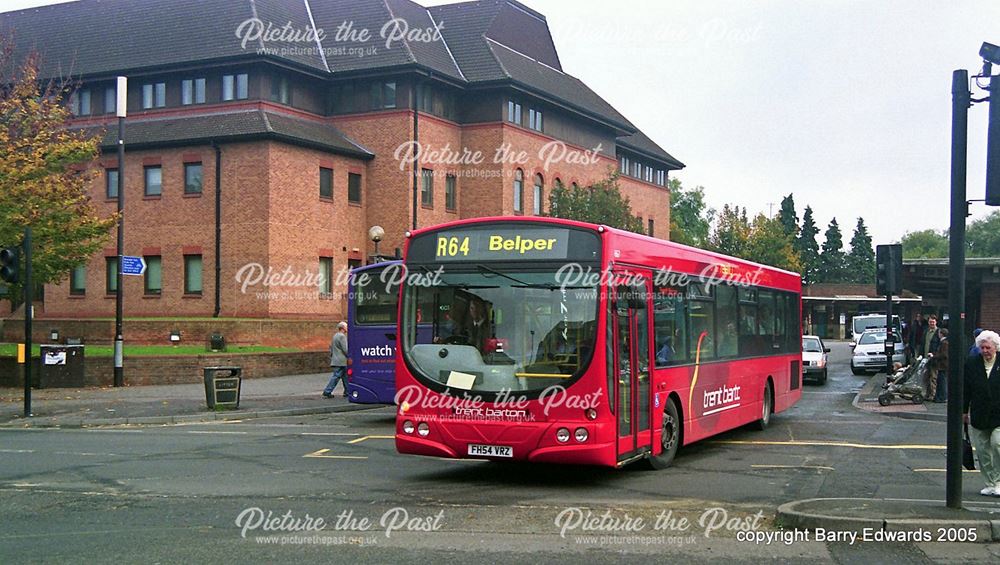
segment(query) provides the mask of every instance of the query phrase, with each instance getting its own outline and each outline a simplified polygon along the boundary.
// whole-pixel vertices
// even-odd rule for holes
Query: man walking
[[[337,325],[337,331],[334,335],[330,345],[330,363],[332,370],[332,375],[323,393],[324,398],[331,398],[338,380],[342,381],[344,389],[344,397],[347,397],[346,382],[346,368],[348,361],[348,356],[347,323],[342,321]]]
[[[971,424],[970,436],[978,457],[981,472],[986,486],[979,493],[985,496],[1000,496],[1000,377],[996,357],[1000,339],[997,333],[988,330],[982,332],[975,340],[980,349],[980,354],[968,358],[965,363],[963,404],[964,420],[966,424]]]

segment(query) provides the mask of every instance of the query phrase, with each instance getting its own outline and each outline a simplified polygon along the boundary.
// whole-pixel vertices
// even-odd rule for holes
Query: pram
[[[909,400],[915,404],[923,404],[925,390],[922,384],[928,374],[932,357],[917,357],[914,363],[908,366],[898,369],[883,387],[883,392],[879,394],[878,401],[881,406],[889,406],[894,398],[900,398]]]

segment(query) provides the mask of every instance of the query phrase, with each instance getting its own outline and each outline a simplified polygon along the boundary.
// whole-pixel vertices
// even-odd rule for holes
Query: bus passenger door
[[[640,277],[634,273],[619,273],[633,284],[616,286],[613,324],[616,346],[617,391],[616,408],[618,423],[618,461],[626,460],[650,448],[651,442],[650,415],[650,382],[649,307],[648,303],[650,282],[647,276]]]

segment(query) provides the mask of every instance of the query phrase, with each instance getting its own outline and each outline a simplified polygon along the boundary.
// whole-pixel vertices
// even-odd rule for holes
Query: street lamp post
[[[118,159],[117,200],[118,224],[117,229],[117,259],[116,282],[116,311],[114,353],[114,387],[124,386],[123,360],[123,274],[122,263],[124,236],[124,167],[124,132],[126,113],[127,91],[127,78],[120,75],[117,79],[117,90],[116,113],[118,120],[117,161]]]
[[[379,251],[379,243],[384,239],[385,231],[381,226],[376,225],[371,227],[369,230],[369,237],[374,243],[375,248],[374,255],[374,262],[377,263],[382,261]]]

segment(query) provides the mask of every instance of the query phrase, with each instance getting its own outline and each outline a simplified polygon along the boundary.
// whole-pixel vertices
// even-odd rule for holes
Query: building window
[[[148,166],[144,167],[145,190],[144,192],[145,196],[162,196],[162,171],[161,166],[157,165],[155,166]]]
[[[654,221],[652,218],[648,219],[648,235],[652,237],[654,236]]]
[[[202,255],[184,255],[184,293],[198,295],[202,294],[202,278],[203,266]]]
[[[162,83],[147,84],[143,85],[143,109],[166,107],[166,84],[161,82]]]
[[[661,186],[666,186],[666,171],[661,169],[662,170],[657,170],[656,183]]]
[[[630,161],[628,157],[624,155],[620,157],[620,166],[619,170],[620,174],[627,175],[630,173],[629,166],[630,168]]]
[[[236,75],[223,75],[223,89],[222,97],[223,101],[229,101],[237,99],[241,100],[248,98],[248,75],[244,73]]]
[[[645,168],[645,180],[650,183],[654,182],[653,181],[653,168],[647,165]]]
[[[362,178],[360,174],[354,173],[348,173],[348,201],[351,203],[355,203],[360,204],[362,199]]]
[[[70,278],[70,295],[84,295],[86,291],[86,268],[84,264],[76,267],[71,271]]]
[[[184,165],[185,187],[184,194],[202,194],[203,170],[202,163],[187,163]]]
[[[319,262],[319,291],[321,296],[330,296],[332,293],[332,283],[333,259],[329,257],[320,257]]]
[[[542,132],[543,131],[542,112],[538,110],[533,109],[529,109],[529,128],[537,131]]]
[[[515,174],[513,187],[514,207],[513,206],[514,212],[519,214],[523,212],[523,198],[524,194],[523,185],[523,171],[520,169],[516,169]]]
[[[423,206],[432,207],[433,205],[433,170],[427,169],[421,169],[422,177],[421,203]]]
[[[201,104],[205,103],[205,97],[206,79],[202,78],[196,79],[187,79],[182,81],[182,105]]]
[[[370,85],[370,105],[371,109],[391,109],[396,108],[396,82],[377,82]]]
[[[322,167],[319,168],[320,191],[320,198],[332,199],[333,195],[333,169]]]
[[[290,104],[290,97],[288,81],[286,77],[272,77],[270,99],[272,101],[284,104]]]
[[[90,115],[92,110],[91,103],[91,91],[88,89],[82,89],[73,93],[70,98],[70,107],[72,115],[81,116]]]
[[[542,204],[543,194],[543,178],[541,174],[536,174],[535,178],[533,196],[533,215],[541,215],[543,208]]]
[[[108,199],[118,199],[118,187],[119,177],[117,168],[109,168],[105,170],[106,174],[106,195]]]
[[[117,290],[118,256],[114,257],[105,257],[106,267],[106,294],[115,294]]]
[[[108,87],[105,89],[104,106],[104,113],[109,114],[116,113],[117,95],[116,87]]]
[[[642,175],[641,173],[642,169],[642,165],[640,163],[636,162],[634,163],[633,164],[633,171],[632,176],[636,178],[641,179]]]
[[[153,256],[145,256],[144,259],[146,263],[146,270],[144,278],[144,290],[146,295],[160,295],[162,292],[162,273],[161,256],[157,255]]]
[[[508,102],[507,117],[507,121],[520,125],[521,123],[521,104],[510,100]]]
[[[445,195],[446,201],[446,209],[449,211],[453,211],[457,210],[457,203],[456,184],[457,180],[455,175],[446,175],[446,191]]]

